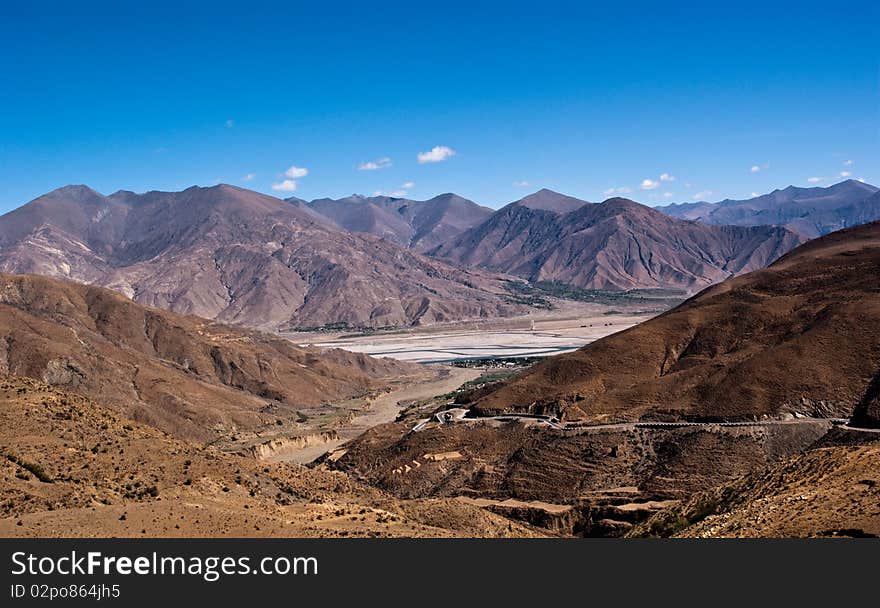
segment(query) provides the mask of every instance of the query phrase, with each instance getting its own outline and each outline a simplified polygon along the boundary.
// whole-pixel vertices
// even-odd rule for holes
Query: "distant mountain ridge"
[[[531,281],[552,281],[587,289],[615,290],[646,289],[677,289],[693,291],[740,273],[762,268],[803,241],[799,236],[783,228],[759,227],[708,226],[676,219],[628,199],[613,198],[601,203],[590,203],[545,189],[501,208],[485,221],[427,252],[431,255],[461,266],[481,268],[516,275]]]
[[[85,186],[62,187],[0,217],[0,272],[41,274],[109,287],[141,303],[230,323],[275,330],[332,325],[339,327],[401,326],[522,314],[530,309],[510,294],[506,280],[513,276],[533,282],[557,283],[585,290],[663,289],[690,292],[767,265],[808,238],[839,223],[862,223],[880,216],[880,193],[873,186],[852,180],[827,188],[788,188],[745,202],[700,203],[653,209],[622,197],[595,203],[543,189],[494,211],[449,192],[422,202],[402,198],[353,196],[342,199],[286,200],[227,185],[172,192],[117,192],[106,197]],[[751,225],[757,218],[786,225]],[[738,225],[718,224],[724,217]]]
[[[827,187],[800,188],[792,186],[750,199],[738,200],[729,199],[715,203],[702,202],[675,204],[655,208],[674,217],[702,222],[707,224],[747,226],[766,225],[777,225],[784,226],[808,238],[814,238],[837,230],[880,219],[880,200],[876,195],[879,189],[871,184],[850,179]]]
[[[369,233],[418,251],[423,251],[434,247],[482,221],[492,214],[492,210],[452,193],[445,193],[424,201],[386,196],[367,197],[356,195],[340,199],[321,198],[309,202],[295,198],[287,200],[308,208],[333,221],[336,225],[353,232]]]
[[[521,313],[527,308],[507,302],[501,279],[483,272],[458,269],[372,236],[347,232],[310,208],[233,186],[221,185],[209,188],[193,187],[181,192],[149,192],[142,194],[121,191],[106,197],[85,186],[68,186],[54,191],[0,217],[0,272],[41,274],[109,287],[141,303],[236,324],[272,329],[339,324],[356,327],[418,324]]]

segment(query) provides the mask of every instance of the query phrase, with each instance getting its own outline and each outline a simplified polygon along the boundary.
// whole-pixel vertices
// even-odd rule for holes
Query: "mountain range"
[[[671,216],[705,223],[744,226],[769,225],[784,226],[807,238],[813,238],[837,230],[880,219],[880,198],[877,187],[855,180],[849,179],[828,187],[801,188],[793,186],[776,190],[768,194],[744,200],[726,200],[715,203],[702,202],[677,204],[656,208]]]
[[[589,203],[545,189],[508,205],[497,211],[485,221],[428,252],[432,256],[466,267],[477,267],[518,276],[533,282],[555,282],[586,289],[615,290],[646,289],[669,289],[693,291],[738,274],[763,267],[803,241],[796,233],[780,227],[751,227],[711,226],[675,219],[641,204],[622,198],[611,198],[602,203]]]
[[[486,219],[494,211],[455,194],[445,193],[425,201],[421,201],[385,196],[366,197],[358,195],[340,199],[321,198],[308,202],[301,199],[292,198],[286,200],[307,207],[330,219],[337,225],[349,231],[373,234],[403,246],[423,252],[445,242],[456,235]]]
[[[880,216],[880,193],[871,185],[851,180],[828,188],[787,189],[748,201],[674,206],[658,210],[618,197],[595,204],[544,189],[494,211],[450,193],[425,201],[388,197],[350,197],[342,199],[284,200],[233,186],[193,187],[180,192],[119,192],[105,196],[85,186],[64,186],[0,217],[0,272],[40,274],[108,287],[140,303],[229,323],[273,330],[406,326],[527,314],[534,302],[517,296],[516,281],[584,290],[620,291],[650,289],[692,293],[730,277],[764,267],[815,233],[831,228],[821,217],[845,217],[843,223],[867,221]],[[754,223],[759,218],[784,225],[730,225],[717,222]]]
[[[106,197],[82,185],[60,188],[0,217],[0,272],[42,274],[110,287],[141,303],[236,324],[275,329],[333,324],[353,327],[425,324],[460,319],[505,316],[524,312],[525,307],[508,302],[501,278],[484,272],[456,268],[380,238],[344,230],[311,209],[262,194],[222,184],[211,188],[192,187],[181,192],[118,192]]]

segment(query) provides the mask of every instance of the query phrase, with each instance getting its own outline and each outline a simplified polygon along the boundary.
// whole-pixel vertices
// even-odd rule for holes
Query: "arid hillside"
[[[519,276],[533,282],[560,283],[577,288],[603,290],[662,289],[692,292],[735,275],[762,268],[803,241],[801,237],[783,228],[766,226],[754,227],[714,226],[679,220],[627,199],[613,198],[598,204],[588,203],[547,190],[542,190],[495,212],[485,221],[430,251],[431,255],[465,267],[475,267]]]
[[[355,482],[341,473],[306,469],[298,465],[265,463],[173,438],[154,428],[130,420],[81,396],[64,392],[30,379],[8,376],[0,378],[0,537],[234,537],[535,536],[543,533],[468,504],[450,500],[399,501],[380,491]]]
[[[296,409],[379,390],[396,380],[423,373],[417,366],[342,351],[299,348],[289,341],[257,332],[229,327],[195,317],[183,316],[137,304],[107,289],[31,275],[0,275],[0,373],[31,377],[63,389],[87,395],[133,419],[147,423],[179,437],[202,440],[216,439],[219,433],[257,428],[297,417]]]
[[[671,311],[635,327],[593,343],[573,353],[548,359],[502,386],[472,395],[472,410],[480,415],[508,411],[555,414],[569,420],[596,422],[647,420],[748,420],[785,416],[849,417],[859,404],[863,424],[876,422],[876,380],[880,364],[880,222],[833,233],[810,242],[788,254],[766,269],[733,279],[707,289]]]
[[[270,329],[332,325],[342,327],[425,325],[443,321],[508,316],[530,310],[509,300],[501,278],[481,271],[461,270],[375,236],[348,232],[308,207],[232,186],[221,185],[209,188],[193,187],[181,192],[117,192],[106,197],[84,186],[68,186],[54,191],[0,217],[0,272],[42,274],[110,287],[140,303],[228,323]]]
[[[697,494],[687,501],[658,513],[631,531],[630,536],[731,537],[880,537],[880,435],[836,429],[815,447],[769,468],[763,468],[727,484]]]

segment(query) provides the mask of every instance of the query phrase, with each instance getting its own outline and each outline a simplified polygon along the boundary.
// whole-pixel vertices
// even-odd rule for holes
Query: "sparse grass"
[[[646,526],[647,536],[658,537],[670,537],[703,520],[707,517],[719,513],[730,499],[729,492],[725,492],[720,496],[709,494],[699,497],[693,504],[687,505],[683,508],[679,507],[657,514],[648,521]]]
[[[11,454],[7,454],[7,459],[35,476],[40,481],[44,483],[53,483],[54,481],[45,471],[40,465],[26,461]]]
[[[672,290],[654,290],[640,289],[625,291],[613,291],[590,289],[585,289],[559,282],[543,281],[532,283],[511,280],[505,282],[505,288],[521,303],[532,305],[539,308],[551,308],[548,297],[553,297],[569,300],[609,305],[616,304],[661,304],[670,307],[683,301],[686,295],[684,291]]]

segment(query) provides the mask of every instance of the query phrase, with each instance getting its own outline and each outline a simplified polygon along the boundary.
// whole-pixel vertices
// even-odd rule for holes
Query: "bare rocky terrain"
[[[730,537],[835,537],[876,538],[880,536],[880,434],[836,429],[805,453],[793,456],[771,467],[761,468],[736,480],[697,494],[686,501],[660,511],[631,530],[629,536]]]
[[[281,425],[293,431],[302,411],[326,403],[380,392],[399,382],[422,377],[429,373],[422,368],[395,361],[376,359],[342,350],[302,348],[278,337],[140,305],[107,289],[31,275],[0,275],[0,373],[34,378],[54,386],[88,396],[130,418],[152,425],[183,439],[215,440],[234,433]]]
[[[356,440],[336,462],[336,466],[403,497],[462,495],[487,498],[511,498],[571,504],[603,490],[621,487],[639,487],[638,498],[683,498],[700,489],[706,489],[807,447],[828,431],[830,423],[819,420],[750,427],[666,428],[614,428],[592,427],[562,431],[517,421],[497,422],[477,420],[473,423],[434,427],[409,434],[410,425],[403,423],[372,429]],[[457,454],[446,458],[433,458],[438,454]]]
[[[0,379],[0,535],[7,537],[348,537],[539,536],[548,534],[474,506],[451,500],[401,501],[339,473],[307,469],[297,465],[267,463],[178,439],[150,426],[135,422],[82,396],[64,392],[32,379],[8,376]]]
[[[518,276],[537,283],[559,283],[585,289],[621,291],[636,289],[672,289],[692,292],[735,275],[761,268],[802,242],[802,238],[789,230],[777,227],[753,227],[711,226],[679,220],[627,199],[613,198],[596,205],[547,190],[541,191],[503,207],[482,223],[429,251],[431,255],[463,267],[477,267]]]
[[[458,269],[375,236],[348,232],[308,207],[232,186],[222,185],[209,188],[193,187],[181,192],[118,192],[106,197],[82,185],[60,188],[0,217],[0,272],[41,274],[109,287],[142,304],[230,323],[270,329],[331,325],[357,327],[403,326],[521,314],[530,307],[510,301],[502,278],[482,271]]]

